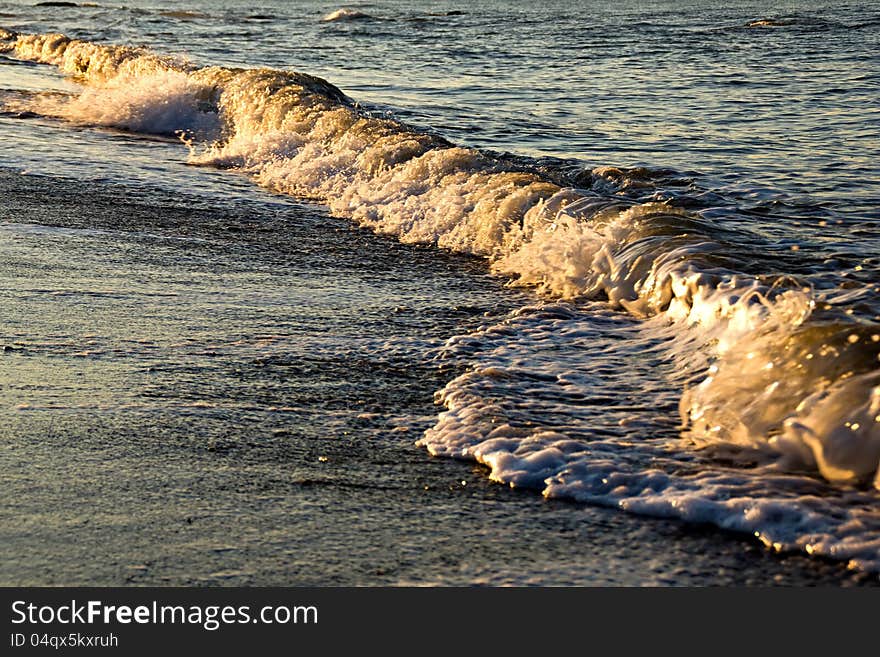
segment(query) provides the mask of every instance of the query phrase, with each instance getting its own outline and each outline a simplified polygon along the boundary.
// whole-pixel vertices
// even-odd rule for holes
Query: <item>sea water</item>
[[[880,303],[879,296],[880,12],[870,4],[785,3],[769,13],[758,3],[528,3],[378,2],[333,6],[318,2],[248,4],[194,1],[185,6],[157,1],[56,6],[0,2],[0,122],[4,137],[0,166],[16,175],[76,181],[75,189],[106,184],[149,197],[153,188],[183,200],[195,193],[233,212],[263,194],[278,215],[311,205],[374,233],[425,248],[418,262],[382,267],[383,296],[415,285],[440,315],[462,321],[431,323],[421,308],[410,321],[430,325],[430,338],[398,339],[393,318],[377,316],[371,329],[340,319],[332,299],[344,289],[337,268],[314,267],[280,299],[260,299],[250,313],[290,313],[291,297],[309,309],[309,320],[335,330],[333,340],[295,346],[304,353],[370,351],[398,369],[428,359],[448,380],[421,393],[437,403],[432,417],[412,416],[384,395],[381,404],[352,400],[357,416],[390,418],[414,450],[481,463],[491,480],[546,496],[715,527],[755,537],[772,549],[818,555],[866,572],[880,570]],[[473,307],[444,306],[446,272],[452,266],[473,277]],[[303,248],[312,255],[340,249],[352,234],[343,231]],[[236,215],[233,239],[254,240],[258,227]],[[136,386],[126,402],[139,409],[163,404],[161,395],[145,403]],[[218,278],[216,304],[248,304],[225,293]],[[254,338],[261,348],[297,333],[291,332]],[[217,239],[204,225],[185,229],[204,239]],[[487,272],[500,284],[490,295],[482,278]],[[57,148],[73,130],[76,148]],[[5,328],[10,343],[30,336]],[[231,321],[228,331],[242,337],[248,330]],[[193,405],[215,405],[208,390]]]

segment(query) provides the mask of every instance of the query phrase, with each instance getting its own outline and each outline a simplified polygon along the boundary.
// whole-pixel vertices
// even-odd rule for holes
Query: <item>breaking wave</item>
[[[203,67],[138,48],[100,45],[55,34],[20,35],[0,30],[0,50],[21,59],[54,65],[83,84],[80,95],[34,100],[35,111],[80,123],[148,133],[180,135],[189,147],[191,164],[238,169],[269,189],[325,203],[333,213],[408,243],[425,243],[486,259],[493,272],[578,311],[576,319],[512,320],[471,340],[491,342],[491,349],[468,353],[477,363],[438,395],[447,410],[420,442],[435,454],[480,460],[501,482],[537,488],[545,493],[616,505],[633,511],[698,520],[757,535],[777,549],[799,549],[849,561],[857,568],[880,569],[880,519],[874,490],[880,487],[880,334],[875,287],[841,279],[820,255],[783,249],[741,221],[724,220],[657,194],[649,171],[604,168],[582,171],[455,146],[441,137],[369,112],[325,80],[289,71]],[[579,427],[503,422],[506,411],[487,402],[504,389],[507,401],[536,392],[530,381],[589,397],[593,379],[571,385],[569,372],[589,371],[595,348],[578,333],[577,324],[601,312],[583,300],[599,300],[602,308],[644,321],[629,330],[628,355],[642,346],[661,356],[657,363],[674,363],[667,380],[675,386],[681,426],[655,443],[646,434],[597,440]],[[526,364],[535,335],[565,354],[528,373]],[[707,457],[695,472],[684,466],[695,453],[750,460],[751,465],[722,470]],[[337,10],[323,20],[359,17],[348,10]],[[663,467],[660,454],[686,455]]]
[[[371,18],[372,17],[368,14],[355,9],[345,8],[341,8],[329,13],[322,18],[323,22],[347,21]]]

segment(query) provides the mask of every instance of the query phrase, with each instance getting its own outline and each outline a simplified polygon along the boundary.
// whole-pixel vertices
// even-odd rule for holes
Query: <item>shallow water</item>
[[[0,580],[7,585],[541,585],[859,584],[873,581],[800,555],[776,555],[716,531],[548,499],[492,484],[481,467],[432,457],[413,440],[436,420],[430,392],[462,368],[437,365],[437,350],[450,332],[466,331],[529,300],[502,289],[477,263],[383,240],[310,208],[256,195],[226,204],[210,197],[99,183],[84,191],[78,182],[2,170],[3,210],[16,218],[0,228],[0,297],[4,325],[0,397],[0,462],[5,473]],[[401,271],[428,274],[444,292],[426,295],[424,279],[401,277]],[[77,134],[62,143],[77,151]]]
[[[88,292],[11,286],[10,299],[37,310],[42,297],[82,299],[88,315],[105,307],[169,320],[140,326],[135,339],[97,331],[86,346],[53,329],[45,344],[7,321],[3,337],[12,347],[60,352],[51,380],[66,380],[74,358],[98,359],[140,339],[155,343],[126,355],[117,386],[103,377],[89,394],[97,410],[185,416],[192,411],[164,393],[192,380],[189,405],[226,422],[261,412],[249,386],[197,386],[177,338],[187,330],[226,367],[240,359],[270,367],[279,348],[319,399],[338,382],[313,355],[357,363],[362,351],[395,373],[426,362],[432,370],[412,394],[445,407],[415,411],[392,396],[373,397],[355,383],[350,410],[328,406],[319,423],[335,427],[336,412],[393,419],[395,434],[435,455],[479,461],[495,481],[565,499],[751,534],[776,551],[805,553],[871,572],[880,568],[880,511],[877,496],[880,428],[877,226],[880,195],[877,29],[880,13],[867,3],[825,8],[793,2],[769,16],[752,3],[579,6],[550,2],[538,8],[512,2],[465,7],[377,2],[340,12],[319,3],[281,4],[257,15],[235,3],[163,9],[161,3],[53,8],[0,2],[0,24],[9,31],[0,58],[0,117],[8,147],[0,157],[9,174],[51,180],[86,208],[95,183],[139,200],[148,220],[130,220],[131,208],[97,225],[48,217],[26,223],[137,233],[174,232],[151,245],[160,260],[120,275],[95,268]],[[175,313],[175,298],[151,297],[151,277],[174,275],[170,264],[203,242],[245,251],[269,239],[243,273],[218,258],[216,277]],[[278,222],[316,212],[306,203],[327,207],[334,216],[418,247],[418,257],[375,263],[354,245],[381,238],[348,229],[296,230],[288,247]],[[8,400],[21,413],[60,414],[68,404],[33,383]],[[19,239],[27,195],[5,208],[7,246]],[[276,405],[289,380],[271,389],[277,421],[300,427],[295,405]],[[223,345],[202,344],[199,307],[221,327]],[[143,378],[138,366],[158,353],[163,364]],[[174,200],[174,223],[165,225],[168,194]]]

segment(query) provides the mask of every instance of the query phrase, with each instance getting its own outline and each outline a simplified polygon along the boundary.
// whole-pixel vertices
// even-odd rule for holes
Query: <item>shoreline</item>
[[[72,182],[0,172],[4,213],[13,217],[0,234],[5,325],[0,464],[10,476],[2,535],[3,585],[372,586],[447,585],[876,585],[876,577],[847,572],[844,565],[797,555],[774,555],[755,542],[716,530],[556,500],[492,483],[479,465],[431,457],[413,442],[436,414],[431,395],[451,377],[428,358],[411,360],[412,353],[427,354],[452,334],[514,309],[528,295],[508,290],[470,261],[378,238],[319,212],[287,203],[274,219],[260,203],[203,208],[177,207],[157,188],[139,199],[122,197],[118,185],[90,184],[79,197],[64,192]],[[259,234],[245,241],[222,229],[258,212]],[[434,272],[430,283],[402,278],[403,270]],[[321,302],[307,308],[314,286],[323,284]],[[344,254],[323,252],[331,234]],[[441,305],[425,285],[444,291]]]

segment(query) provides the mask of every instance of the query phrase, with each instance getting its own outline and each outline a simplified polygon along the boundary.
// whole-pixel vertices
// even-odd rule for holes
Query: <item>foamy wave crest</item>
[[[113,78],[99,88],[86,88],[77,96],[68,100],[57,97],[41,99],[33,104],[33,109],[43,115],[60,117],[81,124],[112,127],[133,132],[155,135],[180,135],[189,138],[215,138],[220,134],[221,126],[216,110],[203,99],[210,94],[210,89],[195,82],[187,74],[173,70],[166,70],[139,77],[134,82],[123,76]]]
[[[82,80],[94,83],[120,77],[135,79],[171,69],[184,71],[189,68],[188,64],[179,58],[163,57],[143,48],[127,46],[108,46],[85,41],[71,39],[61,34],[17,34],[7,31],[7,51],[11,50],[17,58],[53,65],[65,73]]]
[[[741,225],[724,224],[664,201],[637,202],[622,192],[651,185],[650,176],[607,169],[595,169],[589,189],[567,186],[525,161],[511,162],[474,149],[457,147],[436,136],[366,112],[329,82],[308,75],[264,69],[199,68],[137,48],[98,45],[55,35],[6,35],[7,47],[19,58],[54,64],[86,85],[82,95],[67,105],[65,117],[134,130],[188,133],[192,164],[238,168],[267,188],[326,203],[334,213],[406,242],[420,242],[487,258],[494,272],[557,299],[600,298],[638,318],[655,318],[675,335],[665,352],[690,382],[679,403],[686,441],[699,451],[733,448],[759,453],[766,463],[792,472],[811,471],[838,485],[880,486],[880,409],[877,362],[878,327],[871,316],[853,312],[852,299],[825,282],[764,272],[784,272],[785,260],[774,259],[766,239]],[[521,462],[517,472],[486,456],[484,429],[445,431],[442,421],[424,440],[433,453],[465,455],[490,463],[497,479],[544,487],[555,494],[572,494],[579,488],[566,459],[537,458]],[[552,440],[565,442],[566,431],[554,431]],[[583,470],[584,484],[593,479],[592,466]],[[458,403],[450,394],[440,399],[451,408]],[[506,443],[514,455],[527,444]],[[788,539],[784,543],[806,546],[809,541]],[[457,424],[464,426],[470,416],[458,414]]]
[[[797,21],[792,19],[775,19],[769,18],[767,19],[757,19],[746,24],[746,27],[752,28],[759,27],[783,27],[797,24]]]
[[[370,18],[370,15],[355,9],[347,8],[341,8],[329,13],[322,18],[322,22],[331,22],[356,20]]]
[[[714,442],[711,449],[693,451],[688,438],[681,438],[673,416],[677,401],[672,384],[687,375],[669,354],[681,348],[680,332],[660,315],[639,325],[595,302],[586,308],[560,304],[522,309],[502,323],[449,340],[443,360],[460,360],[469,370],[449,382],[435,397],[447,408],[420,441],[433,455],[474,460],[489,467],[491,479],[515,487],[535,488],[548,497],[567,498],[619,508],[633,513],[705,523],[754,536],[776,551],[801,551],[847,562],[851,568],[880,571],[880,511],[873,491],[826,484],[801,469],[781,466],[761,449],[720,452],[721,442]],[[743,378],[743,395],[751,382]]]
[[[203,138],[217,138],[220,126],[213,98],[213,87],[191,75],[191,68],[184,60],[158,56],[144,49],[121,46],[108,46],[73,40],[59,34],[39,35],[14,35],[10,33],[6,36],[14,41],[9,48],[18,58],[54,65],[87,85],[79,95],[67,99],[59,95],[36,97],[29,109],[43,115],[61,117],[78,123],[119,128],[135,132],[163,135],[198,135]]]

